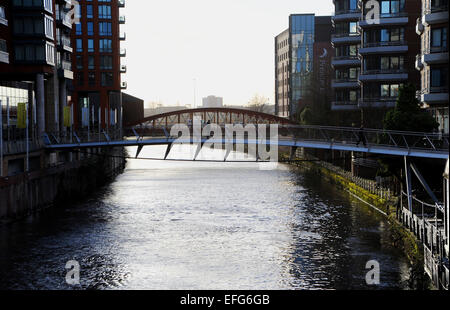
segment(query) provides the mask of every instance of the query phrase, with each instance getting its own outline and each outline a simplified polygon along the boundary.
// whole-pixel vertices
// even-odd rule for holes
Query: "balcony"
[[[3,25],[8,26],[8,20],[6,18],[5,10],[3,6],[0,6],[0,25]]]
[[[428,65],[443,64],[447,64],[449,60],[449,55],[447,47],[430,47],[432,48],[427,48],[424,50],[424,54],[422,56],[422,63]]]
[[[345,88],[358,88],[360,87],[357,79],[336,79],[332,81],[332,88],[338,89]]]
[[[416,24],[416,32],[419,36],[420,35],[422,34],[424,30],[424,26],[422,22],[422,19],[420,18],[418,18]]]
[[[126,73],[127,71],[127,66],[125,65],[121,65],[120,68],[120,73]]]
[[[376,22],[372,20],[363,20],[359,22],[359,27],[364,28],[374,27],[385,26],[385,27],[390,26],[394,26],[407,25],[409,21],[408,13],[404,12],[398,12],[400,13],[386,14],[381,14],[380,19],[380,20]]]
[[[70,37],[63,35],[57,35],[57,40],[58,48],[59,48],[70,53],[74,52],[71,46],[71,41]]]
[[[345,33],[341,34],[333,34],[331,38],[332,45],[333,44],[345,44],[360,43],[361,41],[361,37],[359,33]]]
[[[359,77],[359,81],[363,82],[378,81],[400,81],[407,80],[408,78],[408,73],[404,70],[383,70],[379,69],[381,70],[365,70]]]
[[[121,48],[119,53],[120,55],[120,57],[126,57],[126,49],[125,48]]]
[[[448,3],[447,3],[440,6],[437,6],[429,8],[424,10],[424,14],[422,18],[422,23],[426,26],[432,25],[435,24],[444,23],[448,22]]]
[[[332,20],[337,22],[344,21],[357,21],[359,20],[361,16],[361,12],[359,9],[351,10],[350,9],[348,10],[336,11],[334,16],[332,16]]]
[[[126,33],[121,33],[119,36],[119,40],[121,41],[125,41],[126,39]]]
[[[397,99],[397,97],[378,97],[376,98],[363,98],[359,100],[358,107],[361,108],[391,108],[395,107]]]
[[[448,105],[449,100],[448,87],[446,86],[444,87],[430,87],[429,89],[425,89],[421,92],[419,93],[420,97],[420,101],[424,104],[431,106],[434,105]]]
[[[127,89],[127,82],[121,82],[121,89],[123,89],[123,90]]]
[[[125,0],[118,0],[118,7],[121,8],[125,8]]]
[[[56,20],[58,24],[67,27],[68,29],[72,29],[72,22],[71,18],[69,14],[62,11],[57,11],[56,14]]]
[[[331,105],[331,110],[334,111],[346,111],[357,110],[359,109],[358,104],[358,102],[348,101],[333,101]]]
[[[356,56],[342,56],[338,57],[335,57],[333,58],[331,63],[333,67],[348,66],[360,66],[361,62],[359,58]]]
[[[119,24],[125,24],[126,22],[126,17],[124,16],[119,16]]]
[[[73,80],[74,75],[73,75],[71,62],[63,60],[59,65],[58,63],[58,75],[60,78],[64,78]]]
[[[5,63],[9,64],[9,54],[7,48],[6,41],[4,40],[0,40],[0,63]]]
[[[363,44],[363,47],[359,49],[359,54],[361,55],[378,54],[385,54],[404,53],[408,52],[408,46],[406,42],[404,41],[396,41],[394,42],[377,42],[367,43]]]

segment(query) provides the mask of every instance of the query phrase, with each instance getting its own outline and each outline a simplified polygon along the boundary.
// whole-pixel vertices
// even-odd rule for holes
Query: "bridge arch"
[[[249,110],[234,108],[198,108],[196,109],[188,109],[175,111],[151,116],[132,123],[124,124],[127,127],[135,127],[139,126],[146,127],[165,127],[182,123],[186,124],[195,117],[200,117],[203,121],[220,124],[234,124],[238,123],[247,124],[268,124],[291,125],[297,125],[299,124],[288,119],[265,113]]]

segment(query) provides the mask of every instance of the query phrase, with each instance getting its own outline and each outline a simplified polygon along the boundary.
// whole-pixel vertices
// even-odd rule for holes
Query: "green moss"
[[[430,282],[424,271],[424,256],[422,246],[414,235],[403,226],[396,218],[396,202],[387,200],[375,195],[346,178],[331,171],[313,162],[292,162],[291,164],[319,175],[330,183],[335,184],[340,188],[350,193],[386,213],[389,224],[389,242],[395,248],[400,250],[406,257],[410,263],[410,273],[408,283],[408,287],[416,289],[430,289]],[[284,161],[289,162],[289,156],[283,153],[282,157]]]

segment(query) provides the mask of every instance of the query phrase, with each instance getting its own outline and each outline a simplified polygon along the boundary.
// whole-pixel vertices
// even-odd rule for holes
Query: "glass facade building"
[[[313,71],[313,54],[314,44],[315,22],[315,14],[300,14],[298,15],[291,15],[289,19],[291,59],[291,77],[290,81],[291,99],[290,114],[294,115],[298,112],[298,108],[302,99],[306,96]]]

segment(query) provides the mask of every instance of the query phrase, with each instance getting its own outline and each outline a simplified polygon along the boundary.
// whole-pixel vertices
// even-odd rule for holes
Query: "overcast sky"
[[[126,26],[121,26],[128,39],[121,45],[127,48],[127,57],[121,61],[129,67],[127,73],[121,78],[128,83],[127,93],[144,99],[146,103],[150,101],[161,101],[164,105],[194,104],[194,78],[197,85],[196,105],[201,105],[201,98],[209,95],[222,96],[226,105],[244,105],[256,94],[264,95],[273,105],[274,101],[274,37],[288,27],[288,15],[296,13],[314,13],[318,15],[330,15],[334,9],[332,0],[166,0],[162,1],[136,0],[126,0],[126,8],[121,10],[126,17]]]

